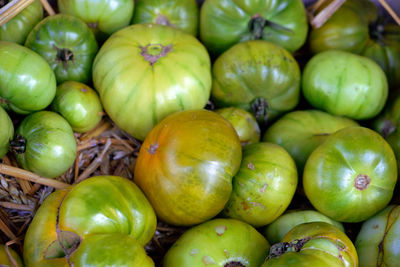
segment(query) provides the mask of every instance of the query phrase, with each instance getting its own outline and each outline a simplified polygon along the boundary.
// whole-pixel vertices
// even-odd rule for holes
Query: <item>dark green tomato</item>
[[[370,59],[365,57],[338,50],[332,50],[319,53],[310,60],[305,67],[303,74],[302,87],[303,93],[308,102],[315,108],[322,109],[334,115],[346,116],[355,119],[368,119],[377,115],[383,108],[387,98],[388,92],[388,86],[386,77],[380,66]]]
[[[16,16],[6,23],[0,26],[0,41],[7,41],[16,43],[20,44],[24,44],[26,38],[31,30],[43,17],[43,9],[41,4],[39,0],[35,0],[35,1],[20,12]],[[0,3],[0,8],[2,7]]]
[[[275,143],[285,148],[293,158],[295,161],[300,174],[302,172],[305,164],[308,157],[314,149],[324,142],[329,135],[340,129],[351,126],[357,126],[357,123],[349,119],[342,117],[331,115],[322,111],[314,110],[308,110],[306,111],[297,111],[291,112],[285,115],[268,128],[263,137],[263,141]]]
[[[238,43],[220,56],[215,62],[213,66],[213,82],[211,95],[217,106],[223,107],[232,106],[240,107],[255,113],[257,120],[264,122],[268,119],[273,119],[282,113],[293,109],[297,104],[299,100],[300,88],[300,72],[298,64],[291,54],[284,49],[276,45],[269,42],[258,40]]]
[[[345,222],[360,222],[367,219],[386,206],[392,197],[397,178],[397,166],[395,156],[389,144],[377,133],[367,128],[361,127],[347,127],[329,136],[326,141],[314,150],[306,162],[303,178],[303,185],[306,196],[317,210],[335,220]]]
[[[73,163],[76,157],[77,145],[71,127],[63,117],[54,112],[48,111],[40,111],[27,116],[21,123],[17,129],[16,136],[12,149],[15,153],[16,158],[20,166],[27,170],[31,171],[45,177],[51,178],[58,177],[69,169]]]
[[[259,233],[251,226],[243,222],[232,219],[215,219],[194,227],[185,232],[174,244],[168,251],[164,258],[163,267],[202,267],[207,266],[230,267],[259,267],[264,260],[270,246],[263,236]]]
[[[28,36],[26,41],[25,46],[40,54],[49,64],[53,70],[56,76],[57,82],[60,83],[67,81],[75,81],[85,83],[91,81],[91,71],[92,63],[97,52],[98,48],[97,42],[94,35],[86,24],[79,19],[72,16],[61,14],[47,17],[34,27]]]
[[[199,10],[197,0],[171,0],[167,1],[163,0],[135,0],[135,12],[132,20],[132,24],[143,23],[151,23],[165,25],[180,29],[189,34],[196,36],[198,29]]]
[[[340,229],[325,222],[312,222],[298,225],[285,235],[281,242],[276,244],[271,247],[269,256],[261,267],[328,267],[358,267],[358,259],[356,249],[350,240]]]
[[[281,147],[275,144],[269,143],[256,143],[244,147],[241,165],[238,173],[234,176],[232,193],[228,202],[225,207],[223,214],[228,217],[238,219],[248,223],[255,227],[264,226],[273,221],[283,213],[291,202],[297,187],[297,172],[295,164],[290,155]]]
[[[360,266],[367,267],[379,266],[392,267],[400,266],[399,242],[400,238],[400,206],[393,206],[388,206],[388,207],[365,222],[364,222],[358,235],[355,244],[359,256]]]
[[[12,122],[6,111],[0,106],[0,126],[1,124],[0,131],[0,159],[8,152],[9,144],[10,140],[13,138],[14,134],[14,127]]]
[[[127,179],[115,176],[99,176],[90,178],[69,188],[57,191],[47,197],[36,213],[26,233],[24,245],[24,259],[26,266],[47,266],[51,267],[84,266],[117,266],[148,267],[155,266],[142,247],[154,236],[156,225],[156,216],[150,204],[137,186]]]
[[[260,138],[260,129],[258,124],[254,116],[250,113],[243,109],[234,107],[228,108],[222,108],[214,111],[219,114],[230,122],[235,129],[238,135],[241,142],[242,146],[245,145],[259,142]]]
[[[316,222],[325,222],[335,226],[344,232],[343,225],[339,222],[333,220],[319,212],[312,210],[291,210],[286,212],[266,227],[263,231],[264,235],[271,244],[279,243],[287,233],[291,230],[298,225],[305,223]]]
[[[22,261],[20,257],[14,250],[9,247],[5,248],[7,247],[4,245],[0,245],[0,266],[6,267],[10,266],[11,267],[23,267],[23,265]],[[17,264],[15,265],[14,265],[10,262],[13,261]],[[8,250],[9,254],[10,255],[7,254],[6,249]],[[11,259],[10,261],[10,257],[11,255]]]
[[[70,124],[74,132],[79,132],[81,133],[86,132],[94,128],[101,120],[103,113],[102,106],[99,97],[95,91],[83,83],[68,81],[58,86],[55,98],[52,104],[52,110],[61,114]]]
[[[400,87],[398,90],[392,91],[387,103],[386,104],[384,109],[380,115],[375,119],[373,120],[372,124],[372,128],[376,131],[380,133],[385,139],[397,130],[400,124]]]
[[[26,114],[46,108],[52,101],[55,95],[56,89],[56,81],[54,73],[47,62],[41,56],[29,49],[20,45],[13,43],[0,41],[0,104],[5,108],[21,114]]]
[[[200,38],[212,54],[218,55],[237,43],[243,41],[260,39],[272,42],[292,52],[301,47],[305,42],[308,30],[308,26],[306,14],[302,0],[282,0],[278,1],[270,0],[226,0],[222,1],[218,0],[206,0],[201,8],[200,17]]]

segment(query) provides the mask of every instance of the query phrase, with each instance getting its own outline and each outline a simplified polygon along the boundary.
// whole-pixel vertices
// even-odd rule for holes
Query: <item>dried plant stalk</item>
[[[17,15],[24,9],[31,4],[34,0],[13,0],[6,5],[2,8],[0,10],[0,26],[4,25],[6,23]]]

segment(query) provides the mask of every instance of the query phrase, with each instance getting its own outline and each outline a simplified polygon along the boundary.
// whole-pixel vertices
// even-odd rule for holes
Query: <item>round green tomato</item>
[[[342,117],[331,115],[322,111],[314,110],[308,110],[304,111],[294,111],[286,114],[267,129],[263,137],[263,141],[275,143],[286,149],[295,161],[300,174],[302,173],[306,161],[313,150],[326,140],[329,135],[340,129],[351,126],[357,126],[357,123],[349,119]]]
[[[86,132],[94,128],[101,120],[103,112],[100,100],[96,92],[85,84],[77,82],[69,81],[58,86],[55,98],[52,104],[52,110],[61,114],[70,124],[74,132]]]
[[[40,207],[30,225],[26,234],[24,244],[24,261],[27,267],[32,266],[64,267],[71,266],[117,266],[148,267],[155,266],[142,247],[154,236],[156,225],[156,216],[150,204],[137,186],[125,178],[114,176],[99,176],[90,178],[78,184],[62,190],[56,191],[47,198]]]
[[[6,23],[0,26],[0,41],[7,41],[16,43],[20,44],[24,44],[26,38],[31,30],[43,17],[43,9],[41,4],[39,0],[34,0],[32,3],[16,15],[16,16]],[[0,8],[2,7],[0,3]]]
[[[346,116],[355,119],[368,119],[377,115],[383,108],[388,95],[388,86],[385,74],[379,66],[375,62],[368,58],[341,51],[331,50],[315,55],[307,64],[303,73],[303,82],[302,87],[304,96],[313,107],[324,110],[334,115]]]
[[[268,118],[273,119],[282,113],[293,109],[297,104],[299,100],[300,88],[300,72],[298,64],[291,54],[284,49],[276,45],[265,41],[258,40],[240,43],[232,47],[218,58],[213,65],[213,71],[212,98],[216,105],[222,107],[233,106],[240,107],[255,113],[258,120],[264,121]]]
[[[232,193],[223,213],[226,216],[244,221],[255,227],[264,226],[273,221],[283,213],[291,202],[297,187],[297,172],[295,164],[290,155],[281,147],[275,144],[269,143],[256,143],[244,147],[241,165],[238,173],[234,176]]]
[[[24,266],[20,257],[14,250],[9,247],[5,248],[7,247],[4,245],[0,245],[0,266],[8,267],[6,266],[15,267],[22,267]],[[7,250],[8,250],[10,255],[13,258],[10,260],[9,256],[6,251]],[[10,262],[13,261],[17,264],[15,265],[14,265]]]
[[[52,101],[55,95],[56,89],[56,81],[54,73],[47,62],[41,56],[29,49],[15,43],[0,41],[0,105],[17,113],[26,114],[46,108]]]
[[[76,157],[77,145],[71,127],[63,117],[54,112],[48,111],[40,111],[27,116],[21,123],[17,129],[16,133],[17,137],[14,141],[14,146],[12,147],[19,165],[25,169],[36,173],[42,176],[50,178],[58,177],[69,169],[73,163]]]
[[[132,20],[132,24],[143,23],[152,23],[170,26],[180,29],[189,34],[196,36],[198,29],[198,23],[199,11],[197,0],[171,0],[167,1],[163,0],[135,0],[135,12]]]
[[[252,114],[243,109],[234,107],[227,108],[223,108],[214,111],[219,114],[230,122],[235,129],[238,135],[241,142],[242,146],[253,143],[259,142],[260,138],[260,129],[258,124],[256,120]]]
[[[202,41],[212,54],[220,54],[235,44],[243,41],[260,39],[272,42],[292,52],[296,50],[302,46],[306,40],[308,29],[307,19],[304,5],[301,0],[282,0],[278,1],[268,0],[261,1],[257,0],[206,0],[201,8],[200,15],[200,36]]]
[[[323,267],[358,267],[358,258],[356,249],[348,237],[338,228],[328,223],[322,222],[312,222],[298,225],[285,235],[281,242],[276,244],[271,247],[269,256],[266,261],[261,267]]]
[[[206,266],[231,267],[259,267],[265,257],[270,246],[263,236],[259,233],[251,226],[243,222],[232,219],[215,219],[194,227],[185,232],[174,244],[168,251],[164,258],[163,267],[201,267]]]
[[[325,222],[333,225],[340,229],[343,233],[344,231],[343,225],[339,222],[333,220],[319,212],[312,210],[292,210],[288,211],[266,227],[263,231],[264,235],[271,244],[279,243],[287,233],[291,230],[298,225],[305,223],[316,222]]]
[[[364,222],[358,235],[355,244],[359,256],[360,266],[367,267],[378,266],[393,267],[400,266],[399,242],[400,238],[400,206],[392,206],[394,205],[388,207],[365,222]]]
[[[8,152],[9,144],[10,140],[12,140],[14,136],[14,127],[12,122],[6,111],[0,106],[0,126],[1,124],[0,131],[0,159]]]
[[[93,79],[95,88],[99,93],[104,108],[116,125],[139,140],[143,140],[153,127],[166,116],[179,110],[199,109],[205,106],[210,95],[211,85],[210,60],[207,52],[203,45],[194,37],[171,27],[153,24],[135,24],[117,32],[109,38],[101,48],[95,59],[93,67]]]
[[[306,162],[303,178],[303,185],[306,196],[317,210],[335,220],[343,222],[360,222],[367,219],[385,207],[391,199],[397,179],[397,166],[395,156],[389,144],[377,133],[367,128],[361,127],[349,127],[338,131],[327,138],[325,142],[315,149]]]

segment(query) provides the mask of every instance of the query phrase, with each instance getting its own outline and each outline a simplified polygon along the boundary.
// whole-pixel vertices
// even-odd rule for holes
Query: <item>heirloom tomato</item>
[[[0,131],[0,159],[8,152],[9,144],[9,142],[13,139],[14,135],[14,127],[12,122],[6,111],[0,106],[0,126],[1,124]]]

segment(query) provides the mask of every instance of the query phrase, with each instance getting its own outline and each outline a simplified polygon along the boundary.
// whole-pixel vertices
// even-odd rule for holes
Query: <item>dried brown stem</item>
[[[0,230],[10,239],[16,239],[16,237],[9,227],[7,225],[3,220],[4,219],[0,218]]]
[[[378,0],[379,2],[390,15],[396,22],[400,27],[400,19],[399,17],[394,11],[388,3],[384,0]]]
[[[56,14],[56,13],[49,3],[48,2],[47,0],[40,0],[41,3],[43,7],[50,16],[52,16]]]
[[[103,119],[94,129],[84,134],[80,139],[82,142],[97,137],[105,131],[111,128],[112,126],[110,122]]]
[[[0,10],[0,26],[4,25],[6,23],[17,15],[24,9],[31,4],[35,0],[13,0],[6,5],[2,8]]]
[[[29,211],[33,211],[33,208],[27,205],[14,203],[10,202],[0,202],[0,206],[4,207],[4,208],[20,210]]]
[[[310,24],[311,24],[313,28],[319,28],[323,25],[324,25],[327,20],[344,4],[345,0],[335,0],[331,3],[314,17],[313,19],[312,17]]]

